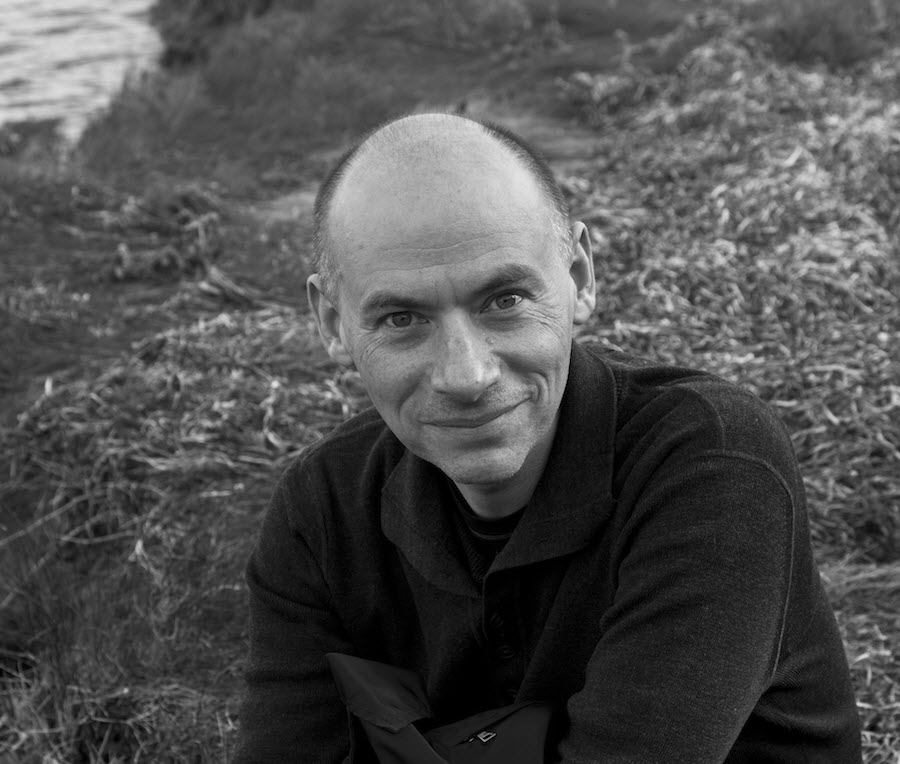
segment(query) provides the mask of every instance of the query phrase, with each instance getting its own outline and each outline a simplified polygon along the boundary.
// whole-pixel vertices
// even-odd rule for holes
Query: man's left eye
[[[492,299],[489,304],[489,309],[507,310],[514,307],[520,303],[523,299],[521,295],[514,293],[506,293],[498,296]]]

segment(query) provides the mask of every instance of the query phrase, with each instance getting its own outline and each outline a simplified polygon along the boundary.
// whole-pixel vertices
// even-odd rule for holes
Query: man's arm
[[[585,687],[567,703],[572,728],[559,749],[566,764],[623,763],[710,764],[724,761],[757,702],[769,684],[779,657],[788,606],[799,611],[791,617],[814,611],[811,577],[802,583],[792,579],[797,544],[809,544],[801,512],[786,481],[763,462],[722,452],[707,452],[677,464],[664,466],[640,496],[624,536],[614,605],[602,616],[602,636],[587,667]]]
[[[329,607],[327,586],[309,543],[289,521],[288,493],[281,485],[275,495],[247,570],[250,593],[250,657],[246,674],[247,688],[241,714],[239,740],[235,763],[292,761],[302,756],[304,760],[320,762],[340,762],[347,756],[349,745],[346,712],[338,697],[324,656],[327,651],[351,652],[336,616]]]

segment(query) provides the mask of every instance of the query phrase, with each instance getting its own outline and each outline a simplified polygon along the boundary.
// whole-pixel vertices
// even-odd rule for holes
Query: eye
[[[395,329],[400,329],[407,328],[413,324],[413,316],[411,312],[407,311],[403,311],[390,314],[384,318],[384,322],[389,327]]]
[[[512,308],[521,303],[523,299],[522,295],[515,293],[505,293],[491,299],[488,305],[488,310],[507,310]]]

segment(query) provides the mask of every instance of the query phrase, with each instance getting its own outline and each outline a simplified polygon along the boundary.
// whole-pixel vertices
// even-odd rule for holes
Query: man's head
[[[473,494],[500,493],[528,499],[542,471],[555,431],[557,415],[567,378],[573,326],[586,320],[594,307],[594,283],[589,244],[582,223],[569,230],[560,193],[542,164],[537,167],[519,141],[471,120],[447,115],[416,115],[388,124],[365,140],[324,187],[317,204],[319,267],[308,283],[309,300],[328,350],[334,360],[355,364],[376,408],[395,435],[416,455],[436,465],[455,482],[470,501]]]

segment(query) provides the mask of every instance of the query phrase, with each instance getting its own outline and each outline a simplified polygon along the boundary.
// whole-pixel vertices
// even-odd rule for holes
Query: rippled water
[[[62,119],[63,132],[72,138],[82,129],[90,114],[103,107],[118,88],[129,68],[145,68],[151,65],[159,51],[160,41],[149,24],[147,11],[153,0],[0,0],[0,123],[25,119]]]

